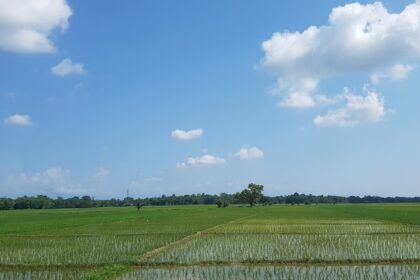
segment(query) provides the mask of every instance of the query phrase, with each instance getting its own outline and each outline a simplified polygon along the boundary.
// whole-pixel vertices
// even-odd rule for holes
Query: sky
[[[127,0],[122,1],[30,0],[0,0],[0,196],[45,195],[66,197],[90,195],[96,198],[125,197],[128,189],[130,197],[144,197],[177,194],[237,192],[252,182],[264,185],[266,195],[282,195],[294,193],[345,195],[420,196],[420,95],[418,83],[420,76],[420,1],[388,0],[380,2],[318,1],[230,0],[195,1]]]

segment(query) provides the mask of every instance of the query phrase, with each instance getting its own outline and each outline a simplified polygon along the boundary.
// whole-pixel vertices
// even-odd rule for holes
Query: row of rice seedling
[[[380,224],[384,224],[385,222],[373,220],[357,220],[353,219],[349,220],[336,220],[314,219],[295,219],[275,218],[277,219],[271,218],[267,218],[260,214],[257,218],[248,218],[235,222],[235,224],[257,224],[264,225],[268,223],[271,224],[287,224],[291,225],[296,224],[304,224],[327,225],[345,225],[349,224],[354,225],[365,225]]]
[[[420,227],[407,225],[376,222],[360,221],[329,221],[331,222],[323,221],[318,222],[302,220],[289,222],[286,220],[262,220],[248,219],[238,223],[228,224],[209,231],[211,233],[265,233],[288,234],[402,234],[413,233],[420,234]]]
[[[193,280],[200,279],[259,279],[263,280],[274,279],[345,279],[367,279],[371,280],[396,279],[405,279],[409,280],[420,279],[420,266],[410,265],[412,266],[393,266],[389,265],[383,266],[377,266],[322,266],[318,267],[312,266],[197,266],[173,268],[155,268],[136,271],[131,272],[117,279],[119,280],[150,279],[162,280],[169,279]]]
[[[259,234],[217,234],[213,235],[200,235],[179,246],[154,257],[149,261],[160,263],[172,263],[191,264],[203,262],[242,261],[256,262],[260,261],[311,260],[385,260],[396,259],[407,260],[420,259],[420,235],[411,234],[403,235],[299,235]]]
[[[79,280],[84,278],[89,273],[86,271],[67,270],[59,271],[54,271],[0,271],[0,280]]]
[[[33,237],[0,237],[0,264],[7,265],[14,265],[18,264],[31,265],[87,265],[130,262],[134,260],[134,256],[140,255],[147,251],[164,245],[181,237],[175,234],[173,235],[153,235],[131,236],[113,236],[109,235],[99,236],[85,236],[57,238]]]

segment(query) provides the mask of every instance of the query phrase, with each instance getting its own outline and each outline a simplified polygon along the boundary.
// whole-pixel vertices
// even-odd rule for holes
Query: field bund
[[[354,205],[344,204],[340,205],[279,205],[250,207],[232,206],[222,209],[211,206],[144,207],[139,211],[134,208],[111,208],[5,211],[0,212],[0,279],[202,279],[420,279],[420,204],[390,204]]]

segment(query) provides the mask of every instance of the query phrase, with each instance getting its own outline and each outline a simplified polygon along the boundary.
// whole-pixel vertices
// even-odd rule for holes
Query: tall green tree
[[[250,184],[249,184],[247,188],[235,194],[235,198],[241,202],[244,203],[248,203],[252,207],[256,204],[262,199],[264,186],[252,183]]]

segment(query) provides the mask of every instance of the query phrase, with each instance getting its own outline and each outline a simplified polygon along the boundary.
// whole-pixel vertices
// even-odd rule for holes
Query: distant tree
[[[143,204],[141,199],[136,199],[134,202],[135,206],[136,206],[138,211],[145,205]]]
[[[91,208],[92,206],[92,198],[89,196],[83,196],[78,202],[79,208]]]
[[[97,200],[92,197],[86,196],[80,197],[76,196],[67,198],[59,197],[55,199],[43,195],[33,196],[24,196],[13,199],[11,198],[0,198],[0,210],[23,209],[73,208],[112,207],[122,207],[131,205],[137,207],[138,211],[145,205],[179,205],[198,204],[217,205],[221,208],[227,207],[231,204],[248,203],[252,206],[259,202],[265,205],[273,203],[304,204],[326,204],[349,203],[420,203],[420,197],[403,197],[355,196],[345,197],[341,196],[302,194],[296,193],[289,195],[270,197],[262,195],[263,186],[254,184],[250,184],[247,189],[234,195],[225,193],[221,193],[220,195],[198,194],[175,196],[177,195],[145,198],[135,200],[132,198]]]
[[[273,203],[273,199],[267,196],[262,196],[261,201],[260,199],[260,203],[262,203],[264,205],[272,205]]]
[[[247,188],[235,194],[235,198],[241,202],[244,203],[248,203],[252,207],[260,201],[263,196],[262,192],[264,187],[263,185],[257,185],[259,184],[250,183]]]
[[[221,199],[220,199],[216,201],[217,207],[220,208],[225,208],[229,206],[229,202],[225,200]]]
[[[13,199],[7,198],[0,198],[0,210],[8,210],[13,209],[15,203]]]
[[[28,197],[26,196],[22,196],[24,197],[20,197],[16,199],[15,198],[14,209],[29,209],[31,205],[30,206],[30,201]]]
[[[134,202],[134,198],[130,197],[125,197],[127,198],[124,198],[123,202],[123,206],[131,206],[135,204]]]

